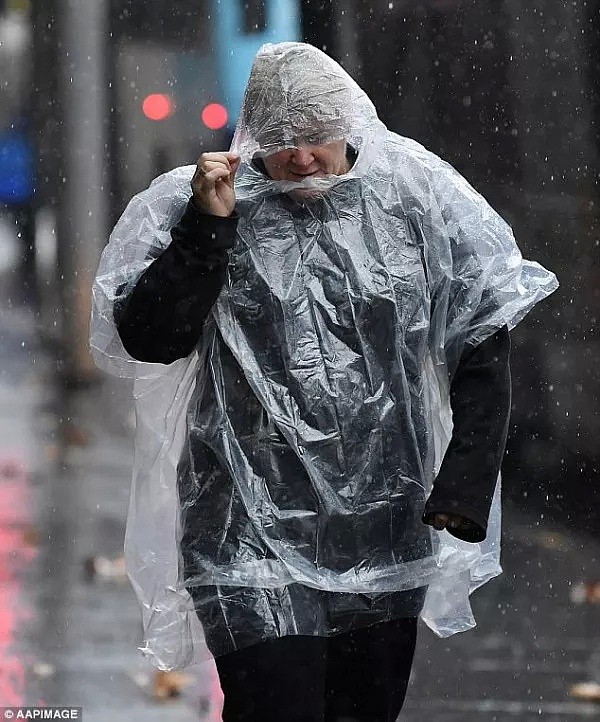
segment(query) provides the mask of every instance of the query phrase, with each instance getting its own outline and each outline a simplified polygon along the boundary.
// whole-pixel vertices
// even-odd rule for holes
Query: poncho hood
[[[379,121],[375,108],[366,94],[336,62],[320,50],[308,44],[290,42],[264,45],[255,59],[248,83],[240,116],[231,148],[240,154],[243,160],[250,160],[256,155],[268,155],[304,142],[318,144],[344,139],[356,147],[360,146],[368,132],[385,131],[385,126]]]

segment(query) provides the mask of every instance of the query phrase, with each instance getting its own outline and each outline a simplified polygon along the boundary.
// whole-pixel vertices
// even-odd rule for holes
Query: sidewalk
[[[127,385],[113,381],[85,391],[68,394],[56,387],[51,357],[38,345],[34,312],[17,301],[20,288],[18,274],[0,259],[0,706],[83,706],[85,722],[215,722],[219,694],[215,694],[216,676],[191,674],[181,696],[162,703],[154,696],[156,679],[136,649],[141,641],[140,615],[134,594],[119,565],[101,566],[97,575],[91,574],[93,558],[120,559],[122,553],[132,459],[132,416]],[[0,236],[0,254],[6,257],[8,239]]]
[[[133,424],[127,383],[110,380],[95,388],[66,396],[53,387],[50,361],[34,343],[34,317],[26,308],[8,310],[6,297],[0,303],[0,704],[82,705],[86,722],[197,722],[215,718],[214,678],[194,672],[180,697],[160,703],[152,695],[154,676],[136,650],[141,633],[137,604],[129,584],[121,578],[118,565],[95,565],[99,573],[90,577],[91,558],[117,559],[122,551],[132,455]],[[474,598],[478,629],[441,641],[422,628],[414,672],[402,721],[421,722],[424,715],[435,722],[564,720],[600,719],[600,707],[568,699],[569,685],[600,673],[589,665],[600,645],[600,606],[575,606],[569,599],[570,585],[585,579],[600,579],[600,542],[543,523],[533,512],[507,508],[505,517],[504,576],[486,585]]]
[[[38,610],[46,609],[40,629],[40,649],[54,672],[45,680],[44,696],[48,704],[83,705],[86,722],[158,722],[167,718],[173,722],[194,722],[219,719],[200,712],[209,709],[212,680],[209,674],[189,676],[189,686],[182,688],[182,697],[161,703],[154,695],[155,676],[136,649],[142,641],[139,609],[132,590],[119,562],[122,554],[132,455],[132,418],[127,402],[129,391],[126,384],[110,383],[60,400],[58,418],[62,437],[55,446],[50,446],[50,456],[56,459],[48,479],[39,525],[47,534],[48,542],[40,552],[43,562],[40,569],[52,569],[46,591],[47,606],[40,602]]]
[[[547,525],[533,514],[529,515],[508,507],[504,519],[503,575],[473,594],[473,606],[478,625],[476,629],[446,640],[438,639],[422,628],[410,690],[402,718],[408,722],[421,722],[424,714],[436,722],[460,722],[474,720],[478,722],[507,721],[530,722],[541,719],[554,722],[600,718],[600,706],[569,699],[568,690],[572,684],[586,680],[600,680],[600,605],[575,605],[570,598],[571,587],[583,580],[600,578],[600,542]]]

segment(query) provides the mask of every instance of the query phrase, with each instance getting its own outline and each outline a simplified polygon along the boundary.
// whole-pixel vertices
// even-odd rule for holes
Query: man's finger
[[[219,168],[226,169],[229,173],[232,169],[231,165],[227,162],[219,160],[210,159],[206,159],[198,165],[198,168],[201,168],[205,170],[205,172]]]
[[[444,514],[435,514],[432,520],[432,524],[436,530],[443,530],[448,523],[448,516]]]
[[[239,156],[235,156],[235,158],[230,161],[232,174],[236,173],[239,167],[241,162],[241,158]]]
[[[210,152],[202,154],[198,161],[199,165],[207,162],[220,163],[225,164],[229,169],[236,161],[239,165],[240,158],[237,154],[230,152]]]
[[[208,183],[214,184],[221,179],[228,179],[230,176],[230,171],[224,168],[220,167],[221,168],[215,168],[205,173],[204,178]]]

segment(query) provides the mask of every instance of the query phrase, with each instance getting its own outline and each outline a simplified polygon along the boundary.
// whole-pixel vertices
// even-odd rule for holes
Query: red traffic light
[[[201,115],[203,123],[211,130],[217,130],[222,128],[226,125],[228,118],[228,114],[226,108],[222,105],[218,103],[211,103],[204,108]]]
[[[142,109],[145,116],[150,119],[156,121],[161,121],[171,116],[174,111],[174,104],[169,95],[157,93],[149,95],[145,98],[142,104]]]

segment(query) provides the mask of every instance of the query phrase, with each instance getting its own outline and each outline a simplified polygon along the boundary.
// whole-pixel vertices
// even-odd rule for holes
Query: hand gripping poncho
[[[336,62],[309,45],[286,43],[264,46],[256,57],[232,148],[243,159],[235,181],[239,224],[224,286],[191,356],[168,365],[138,363],[124,351],[113,321],[113,307],[171,240],[169,230],[178,222],[189,198],[193,165],[163,174],[128,204],[103,254],[95,285],[91,345],[97,364],[116,375],[133,377],[137,417],[134,473],[126,538],[127,569],[143,609],[145,651],[161,669],[183,666],[202,658],[202,631],[194,607],[194,601],[214,654],[285,634],[332,634],[340,629],[320,602],[324,599],[376,599],[390,592],[427,590],[422,619],[442,637],[474,626],[468,594],[499,573],[500,499],[498,483],[485,542],[471,545],[422,524],[421,516],[451,435],[450,382],[466,344],[479,344],[503,325],[513,328],[537,302],[557,288],[555,276],[536,263],[523,260],[509,227],[452,167],[413,141],[385,129],[368,97]],[[343,137],[357,155],[347,174],[296,183],[271,181],[261,170],[255,159],[304,142],[322,144]]]

